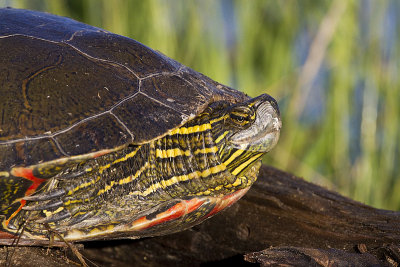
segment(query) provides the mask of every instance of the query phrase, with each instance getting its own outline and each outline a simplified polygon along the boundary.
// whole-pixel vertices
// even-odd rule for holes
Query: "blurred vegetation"
[[[277,147],[264,158],[266,163],[295,174],[338,191],[357,200],[377,207],[398,210],[400,206],[400,178],[399,174],[400,146],[400,81],[399,76],[400,48],[400,2],[395,0],[369,1],[343,0],[329,1],[293,0],[224,0],[220,1],[210,0],[187,1],[183,0],[113,0],[0,0],[0,5],[40,10],[73,18],[137,40],[218,81],[243,91],[252,96],[267,92],[276,98],[280,105],[283,121],[282,135]]]

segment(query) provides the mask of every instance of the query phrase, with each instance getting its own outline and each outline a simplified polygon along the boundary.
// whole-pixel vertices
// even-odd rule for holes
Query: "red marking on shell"
[[[15,235],[5,232],[0,231],[0,239],[15,239],[16,237]]]
[[[17,177],[21,177],[29,180],[32,181],[32,185],[26,190],[25,195],[26,196],[32,195],[36,190],[39,186],[41,184],[47,180],[45,179],[38,178],[33,175],[33,169],[31,168],[18,167],[12,169],[11,172],[12,175]],[[19,213],[24,205],[26,204],[26,200],[22,199],[21,198],[19,208],[5,221],[6,225],[8,225],[9,221]]]
[[[194,199],[192,199],[189,201],[186,202],[190,202],[190,206],[189,204],[188,207],[187,213],[190,213],[198,209],[204,202],[204,200]]]
[[[167,210],[158,214],[154,219],[149,219],[145,216],[142,217],[136,220],[131,223],[130,228],[136,231],[140,231],[162,223],[177,219],[196,210],[208,200],[216,204],[214,208],[206,215],[202,219],[198,220],[201,221],[208,217],[212,216],[226,208],[230,206],[241,198],[250,188],[244,188],[246,189],[239,190],[233,193],[220,198],[194,198],[189,200],[185,200],[178,203]]]
[[[96,158],[102,156],[111,152],[113,151],[109,149],[104,149],[106,150],[100,150],[102,151],[95,152],[92,154],[93,158]]]
[[[45,179],[38,178],[33,175],[33,169],[31,168],[27,168],[19,167],[17,168],[13,168],[11,172],[12,175],[15,176],[24,178],[29,180],[32,181],[32,185],[29,187],[25,193],[25,196],[28,196],[34,193],[39,185],[47,180]]]
[[[204,217],[208,217],[212,216],[226,208],[230,206],[237,201],[244,195],[246,194],[250,187],[244,189],[242,189],[235,192],[231,194],[225,196],[220,199],[217,203],[213,210]]]
[[[204,202],[203,200],[197,199],[188,200],[182,201],[173,206],[167,210],[158,214],[157,214],[156,218],[149,220],[144,216],[138,219],[131,223],[131,227],[136,231],[144,230],[153,226],[179,218],[199,208]]]

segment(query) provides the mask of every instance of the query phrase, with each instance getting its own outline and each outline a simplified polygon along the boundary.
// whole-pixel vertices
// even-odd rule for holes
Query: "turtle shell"
[[[0,171],[6,171],[15,166],[29,166],[62,158],[88,154],[130,144],[141,144],[162,136],[193,118],[214,101],[225,100],[232,102],[240,102],[248,98],[244,94],[220,84],[148,47],[134,40],[66,18],[34,11],[5,8],[0,11]]]

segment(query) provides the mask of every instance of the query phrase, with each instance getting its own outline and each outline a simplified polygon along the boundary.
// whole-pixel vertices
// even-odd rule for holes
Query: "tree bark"
[[[188,230],[171,235],[137,240],[90,242],[84,243],[85,248],[80,250],[89,266],[96,264],[102,266],[201,266],[228,263],[269,266],[273,265],[320,266],[398,266],[400,262],[400,212],[381,210],[357,202],[285,172],[263,165],[258,180],[244,197],[231,207],[203,223]],[[46,249],[24,247],[0,249],[0,265],[6,262],[4,256],[8,255],[7,261],[12,264],[30,266],[32,262],[25,259],[36,259],[44,265],[50,261],[52,265],[69,266],[75,264],[67,260],[79,262],[69,249],[51,249],[51,253],[45,254]]]

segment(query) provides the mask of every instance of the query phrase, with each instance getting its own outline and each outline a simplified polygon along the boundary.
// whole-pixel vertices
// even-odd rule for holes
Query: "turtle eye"
[[[241,107],[236,107],[229,113],[230,120],[233,124],[242,128],[243,127],[245,127],[251,123],[254,119],[255,115],[252,109],[248,107],[247,107],[239,106]]]

